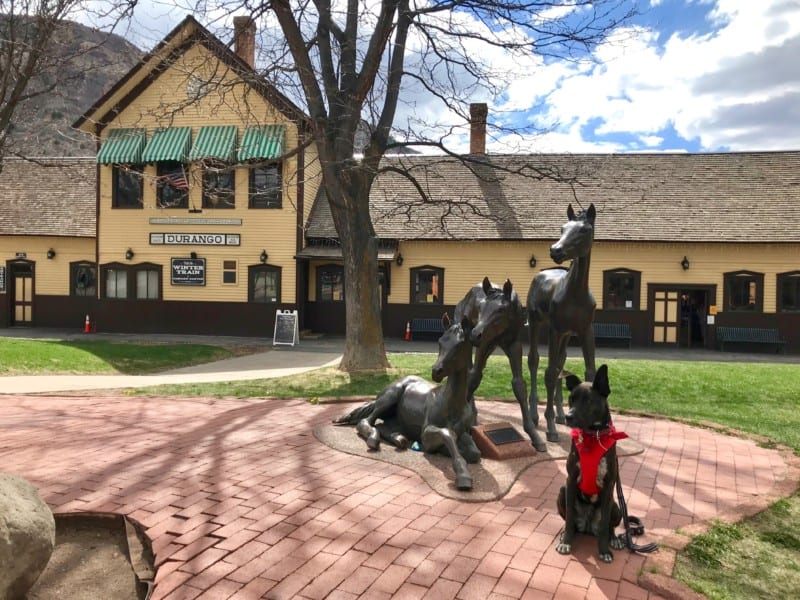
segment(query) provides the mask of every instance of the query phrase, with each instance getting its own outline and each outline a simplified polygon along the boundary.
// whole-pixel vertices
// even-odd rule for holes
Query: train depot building
[[[5,159],[0,187],[0,326],[78,328],[89,314],[97,331],[272,336],[276,310],[298,310],[300,329],[339,335],[346,331],[341,251],[321,183],[319,166],[307,115],[254,71],[254,23],[237,18],[233,50],[189,16],[78,120],[75,126],[98,139],[98,154],[90,158]],[[451,316],[455,305],[485,275],[498,285],[509,278],[524,302],[532,278],[541,269],[555,267],[548,249],[558,238],[570,203],[576,210],[594,204],[597,212],[589,285],[597,301],[596,322],[627,325],[633,346],[717,347],[717,327],[778,329],[787,352],[800,352],[800,151],[684,154],[493,155],[485,153],[485,106],[475,105],[471,153],[462,157],[409,155],[386,157],[384,164],[393,168],[378,176],[369,200],[379,242],[380,290],[384,335],[399,338],[413,318]],[[425,199],[398,169],[411,173],[427,195]]]

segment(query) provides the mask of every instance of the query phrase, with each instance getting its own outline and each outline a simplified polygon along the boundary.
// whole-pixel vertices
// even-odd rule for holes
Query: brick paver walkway
[[[484,503],[461,502],[436,495],[415,473],[396,466],[338,452],[316,441],[311,428],[341,413],[342,406],[312,405],[300,400],[177,399],[171,398],[6,396],[0,403],[0,469],[31,479],[54,511],[120,511],[143,524],[153,542],[158,569],[153,599],[334,598],[559,598],[657,598],[636,584],[645,557],[617,550],[612,565],[596,560],[596,540],[580,535],[574,556],[561,556],[553,549],[563,523],[555,511],[555,496],[565,477],[564,461],[546,461],[527,470],[503,499]],[[642,518],[649,533],[643,541],[658,540],[673,530],[769,497],[787,480],[788,467],[780,452],[707,430],[646,418],[615,416],[615,424],[645,446],[645,453],[621,459],[621,471],[631,513]],[[493,409],[515,417],[516,405],[493,405]]]

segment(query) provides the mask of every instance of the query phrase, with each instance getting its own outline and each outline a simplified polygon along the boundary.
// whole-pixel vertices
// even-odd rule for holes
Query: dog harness
[[[629,437],[625,432],[618,432],[611,423],[607,429],[595,431],[587,431],[576,428],[571,430],[571,435],[579,456],[581,475],[578,487],[583,494],[591,496],[599,493],[600,489],[597,485],[597,473],[601,459],[615,444],[617,440]]]

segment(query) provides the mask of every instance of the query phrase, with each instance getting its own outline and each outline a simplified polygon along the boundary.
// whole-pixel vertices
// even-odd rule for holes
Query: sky
[[[712,152],[766,150],[800,150],[800,0],[630,0],[640,13],[623,28],[614,32],[608,42],[594,49],[590,61],[571,62],[530,57],[521,61],[496,52],[483,57],[497,70],[509,74],[496,95],[477,92],[468,100],[488,103],[490,128],[488,147],[489,152]],[[144,50],[150,49],[184,17],[186,12],[162,0],[139,0],[131,27],[120,32]],[[461,118],[448,113],[432,99],[408,91],[414,100],[400,105],[396,122],[401,123],[422,115],[457,127],[446,141],[458,152],[468,147],[467,130]],[[507,136],[491,130],[491,123],[508,127],[522,124],[535,128],[536,134]]]

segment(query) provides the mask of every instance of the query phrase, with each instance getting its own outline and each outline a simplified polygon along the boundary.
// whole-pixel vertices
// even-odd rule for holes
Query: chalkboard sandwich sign
[[[273,345],[289,345],[293,346],[299,342],[298,315],[298,310],[276,310]]]

